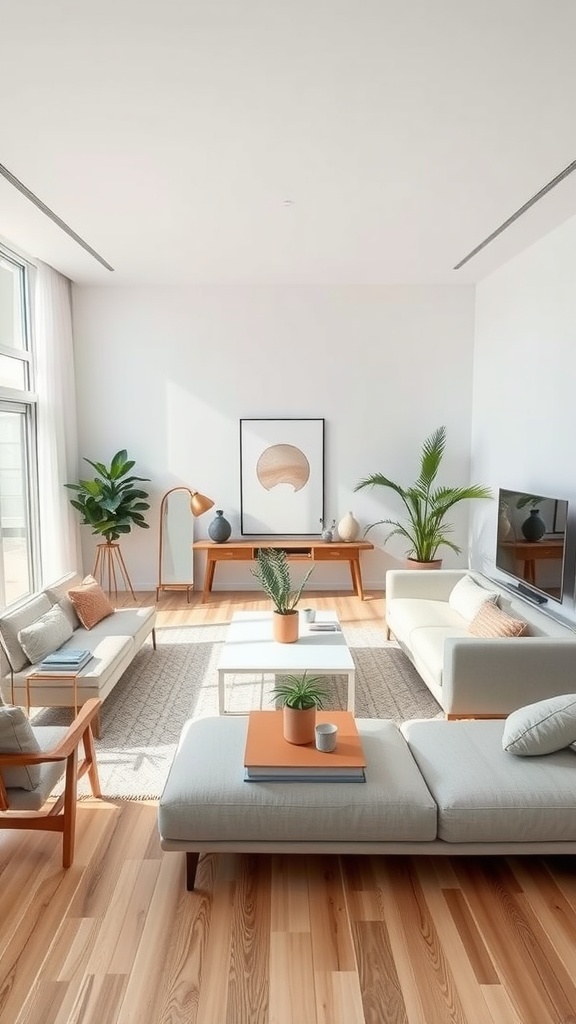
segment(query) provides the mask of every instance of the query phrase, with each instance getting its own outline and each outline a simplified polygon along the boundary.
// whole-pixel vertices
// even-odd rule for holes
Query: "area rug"
[[[172,761],[182,726],[187,719],[217,715],[217,665],[227,628],[226,624],[157,628],[157,651],[146,643],[103,705],[101,711],[101,738],[95,742],[103,795],[109,798],[134,799],[154,799],[160,796]],[[431,718],[443,716],[442,710],[396,643],[384,641],[383,630],[370,626],[344,626],[344,633],[356,665],[356,717],[388,718],[397,721],[415,717]],[[275,683],[274,675],[260,676],[227,676],[226,706],[229,710],[238,712],[272,708],[271,691]],[[324,682],[332,697],[325,707],[346,708],[347,679],[343,676],[328,676]],[[34,714],[34,724],[69,724],[70,712],[66,709],[41,709]],[[85,779],[80,782],[80,796],[90,793]]]

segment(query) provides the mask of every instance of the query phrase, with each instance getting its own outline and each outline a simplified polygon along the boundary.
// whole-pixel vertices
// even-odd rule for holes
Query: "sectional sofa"
[[[386,575],[386,627],[388,636],[393,635],[449,718],[504,716],[515,709],[543,698],[573,691],[576,687],[576,632],[545,613],[527,600],[518,597],[481,574],[460,570],[389,570]],[[524,624],[523,635],[488,635],[490,628],[474,632],[472,623],[477,613],[478,601],[467,597],[463,583],[469,579],[502,613],[501,619]],[[457,584],[464,592],[459,602],[455,597]]]

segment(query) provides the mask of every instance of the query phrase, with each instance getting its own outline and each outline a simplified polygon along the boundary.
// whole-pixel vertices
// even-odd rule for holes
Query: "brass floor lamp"
[[[177,486],[167,491],[162,498],[160,509],[158,574],[158,584],[156,590],[157,602],[161,590],[186,591],[188,603],[193,583],[191,579],[192,539],[192,520],[187,524],[185,515],[198,517],[213,507],[214,501],[200,493],[184,486]],[[170,505],[173,509],[172,523],[169,522]],[[182,495],[188,495],[188,500],[181,501]]]

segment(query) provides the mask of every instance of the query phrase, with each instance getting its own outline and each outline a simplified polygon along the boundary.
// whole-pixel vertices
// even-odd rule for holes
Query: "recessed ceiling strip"
[[[23,183],[4,166],[0,163],[0,174],[11,184],[17,189],[43,213],[49,218],[104,267],[108,270],[113,272],[114,268],[102,257],[56,214]]]
[[[534,195],[517,210],[458,263],[454,266],[453,270],[458,270],[490,243],[537,202],[541,199],[576,169],[576,159],[564,169]]]

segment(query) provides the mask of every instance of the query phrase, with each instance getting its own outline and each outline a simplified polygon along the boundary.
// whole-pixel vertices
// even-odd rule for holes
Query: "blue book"
[[[70,649],[59,649],[46,656],[42,664],[49,664],[56,663],[60,664],[65,663],[75,664],[85,662],[91,655],[90,650]]]
[[[39,671],[44,672],[55,672],[53,673],[66,672],[74,673],[82,669],[92,657],[92,653],[87,650],[73,653],[77,656],[71,659],[63,656],[67,652],[63,652],[59,657],[58,652],[54,652],[46,657],[41,663],[39,667]]]

